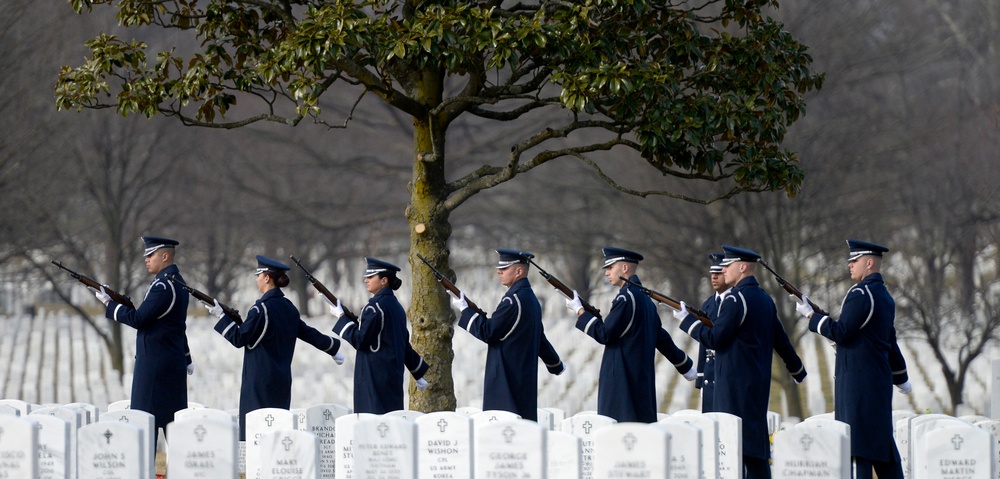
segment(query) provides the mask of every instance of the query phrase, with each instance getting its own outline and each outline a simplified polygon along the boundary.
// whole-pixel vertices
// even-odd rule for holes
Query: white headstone
[[[795,427],[806,427],[820,429],[833,429],[849,438],[851,437],[850,425],[844,422],[831,419],[813,419],[815,420],[805,421]]]
[[[929,430],[925,436],[922,450],[917,452],[918,456],[927,455],[925,479],[994,479],[993,464],[996,459],[996,452],[993,448],[992,436],[988,432],[973,426],[952,425]]]
[[[335,420],[336,428],[336,444],[337,454],[335,467],[336,471],[335,477],[338,479],[351,479],[355,476],[353,475],[354,453],[354,434],[356,424],[362,419],[378,417],[377,415],[362,413],[354,413],[341,416]]]
[[[30,414],[24,418],[35,424],[38,430],[38,479],[62,479],[71,477],[69,472],[74,469],[71,465],[76,465],[72,461],[73,456],[70,447],[71,430],[75,436],[76,429],[72,429],[69,422],[57,416],[42,414]]]
[[[19,417],[22,412],[13,406],[7,405],[0,405],[0,415],[9,416],[14,416]]]
[[[636,477],[648,478],[698,479],[687,475],[676,476],[671,473],[671,436],[665,429],[653,425],[637,423],[624,423],[610,425],[595,432],[595,449],[593,469],[593,477],[598,478]],[[678,427],[691,427],[681,425]]]
[[[488,410],[486,411],[482,411],[471,415],[475,427],[477,427],[485,424],[512,420],[521,418],[518,414],[507,411],[497,410]]]
[[[143,461],[147,468],[149,478],[155,478],[155,458],[156,452],[153,447],[155,443],[154,439],[156,432],[155,419],[152,414],[140,410],[126,409],[109,411],[101,415],[98,422],[106,422],[115,421],[130,424],[139,428],[146,434],[143,451],[144,455]]]
[[[78,478],[83,479],[126,479],[147,478],[148,470],[143,460],[144,442],[147,434],[137,427],[123,422],[110,421],[108,422],[99,422],[83,426],[78,431]]]
[[[335,404],[318,404],[308,408],[298,417],[306,419],[303,426],[300,420],[300,429],[311,432],[318,437],[320,448],[320,471],[322,477],[331,479],[335,477],[337,453],[336,442],[336,419],[341,416],[349,414],[349,409],[344,406]]]
[[[0,478],[17,478],[32,479],[38,477],[39,465],[39,447],[38,430],[35,423],[21,417],[12,415],[0,415]]]
[[[473,451],[475,455],[474,464],[474,476],[478,478],[501,478],[514,476],[519,479],[536,479],[545,478],[547,459],[547,450],[546,429],[534,421],[519,419],[488,423],[475,427]]]
[[[551,431],[554,429],[554,414],[550,411],[546,409],[542,408],[537,408],[536,412],[537,418],[537,422],[544,427]]]
[[[786,477],[828,477],[838,479],[852,479],[850,437],[846,435],[838,428],[817,426],[808,423],[816,421],[805,421],[793,427],[776,433],[774,437],[773,476],[781,478]]]
[[[702,454],[701,458],[702,478],[707,479],[719,479],[719,452],[718,439],[719,435],[718,424],[715,419],[697,412],[696,414],[675,414],[669,418],[665,419],[659,422],[672,423],[681,423],[688,424],[701,430],[701,450]],[[678,444],[675,438],[673,445]]]
[[[781,414],[774,411],[768,411],[766,415],[766,419],[768,428],[768,434],[772,436],[778,431],[781,423]]]
[[[107,410],[108,412],[121,410],[130,409],[130,399],[126,399],[124,400],[120,400],[112,402],[108,405]]]
[[[295,415],[289,410],[277,408],[262,408],[247,413],[245,419],[245,457],[246,479],[260,479],[260,461],[262,456],[260,438],[266,434],[274,431],[295,429],[297,422]]]
[[[731,414],[715,412],[702,414],[715,420],[718,425],[719,436],[718,445],[719,474],[721,478],[738,477],[743,472],[742,453],[742,418]]]
[[[674,479],[700,479],[704,477],[702,463],[704,445],[701,430],[693,425],[682,422],[670,421],[670,417],[649,425],[666,431],[670,436],[670,477]],[[716,447],[713,442],[712,448]]]
[[[234,415],[227,411],[218,409],[201,407],[202,408],[187,408],[176,411],[174,417],[175,421],[194,419],[204,419],[227,420],[233,422],[238,425],[238,415]]]
[[[473,406],[465,406],[463,407],[458,407],[455,412],[461,414],[471,416],[480,412],[483,412],[481,408]]]
[[[925,441],[929,431],[943,427],[956,426],[975,427],[966,422],[951,416],[940,414],[917,415],[910,419],[910,473],[909,477],[913,479],[933,479],[927,475],[930,470],[927,456],[919,452],[925,450]]]
[[[903,417],[894,423],[894,438],[901,460],[901,467],[905,478],[911,478],[911,469],[910,456],[911,452],[910,443],[910,421],[915,415]]]
[[[993,466],[994,474],[994,479],[1000,479],[1000,421],[991,420],[989,421],[982,421],[975,423],[975,426],[986,431],[991,434],[994,452],[996,452]]]
[[[610,417],[597,414],[585,413],[580,413],[565,419],[564,419],[560,427],[561,431],[576,435],[582,439],[582,473],[581,478],[587,479],[592,478],[594,458],[594,439],[596,432],[600,429],[617,423],[617,421]]]
[[[830,412],[828,413],[824,413],[811,416],[805,419],[803,422],[807,421],[818,420],[835,420],[835,413]]]
[[[551,407],[539,408],[544,410],[552,415],[553,430],[558,429],[563,421],[567,416],[565,410],[559,408]]]
[[[80,409],[88,413],[84,419],[85,424],[89,424],[97,422],[100,418],[100,409],[95,405],[87,403],[72,403],[64,405],[65,407],[74,408]]]
[[[403,418],[385,415],[379,417],[362,419],[354,426],[354,472],[357,477],[374,478],[414,479],[416,475],[416,426],[414,422]]]
[[[547,431],[547,458],[547,479],[579,479],[582,475],[582,439],[576,435],[560,431]]]
[[[48,415],[60,418],[68,422],[70,426],[70,430],[69,461],[71,465],[77,465],[78,438],[77,433],[79,428],[83,426],[83,417],[86,413],[80,409],[59,406],[57,407],[46,407],[34,409],[30,415]],[[77,476],[77,467],[70,467],[69,472],[68,479],[75,479]]]
[[[320,479],[319,452],[319,443],[315,435],[309,432],[291,429],[269,431],[259,439],[261,445],[260,474],[261,479]]]
[[[168,477],[172,479],[236,479],[238,475],[238,425],[230,419],[189,417],[169,423],[167,428],[171,443],[166,465]]]
[[[425,414],[423,412],[410,410],[396,410],[384,414],[387,416],[397,417],[413,421],[417,420],[415,419]]]
[[[19,416],[23,417],[26,416],[31,412],[33,408],[32,404],[22,400],[10,399],[2,399],[0,402],[0,406],[9,406],[19,411],[18,417]]]
[[[417,431],[417,478],[463,479],[471,477],[473,469],[472,461],[473,422],[471,417],[450,411],[445,411],[426,414],[416,419]]]

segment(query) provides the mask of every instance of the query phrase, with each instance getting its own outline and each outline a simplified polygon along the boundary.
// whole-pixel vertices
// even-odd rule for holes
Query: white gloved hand
[[[691,367],[687,372],[683,373],[683,377],[688,381],[692,381],[696,380],[697,376],[697,371],[695,367]]]
[[[209,313],[221,319],[225,314],[222,307],[216,298],[213,305],[204,305],[209,312]]]
[[[689,314],[685,301],[680,301],[680,309],[672,311],[674,318],[682,322]]]
[[[451,298],[451,304],[455,307],[460,311],[463,311],[468,308],[468,303],[466,299],[465,295],[463,291],[459,291],[459,296],[455,296],[450,290],[448,293]]]
[[[416,388],[421,391],[422,391],[426,390],[429,385],[427,381],[425,379],[421,378],[416,380]]]
[[[96,298],[104,304],[106,305],[110,302],[111,298],[106,292],[104,286],[101,286],[100,290],[93,288],[88,288],[94,293]]]
[[[809,319],[814,312],[814,309],[809,302],[808,296],[803,295],[801,301],[794,295],[790,295],[791,298],[796,301],[796,311],[801,315]]]
[[[909,381],[906,381],[903,383],[895,386],[902,394],[910,394],[912,391],[912,386],[910,382]]]
[[[334,360],[337,365],[342,365],[347,357],[342,353],[338,352],[333,357]]]
[[[188,363],[186,369],[188,375],[193,375],[195,370],[195,367],[193,363]]]
[[[567,308],[571,310],[575,314],[579,314],[580,310],[584,309],[583,306],[582,301],[578,294],[576,290],[573,290],[573,298],[566,300],[566,304]]]
[[[342,306],[341,302],[338,298],[336,304],[331,304],[330,309],[332,315],[339,319],[340,317],[344,315],[344,310]]]

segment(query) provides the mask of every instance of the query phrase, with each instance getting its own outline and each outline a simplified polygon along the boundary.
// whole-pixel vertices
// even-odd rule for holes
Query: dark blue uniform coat
[[[340,340],[324,335],[301,320],[298,310],[277,287],[263,294],[250,309],[244,322],[238,325],[231,317],[223,316],[215,326],[215,330],[224,336],[234,347],[244,348],[244,356],[239,410],[240,440],[245,440],[245,417],[248,412],[263,408],[289,408],[292,382],[291,365],[297,338],[332,356],[340,349]]]
[[[182,281],[177,265],[170,265],[156,275],[138,309],[134,310],[113,301],[109,302],[106,309],[107,317],[137,330],[135,350],[135,360],[130,401],[130,408],[144,411],[154,415],[156,428],[161,428],[172,422],[176,411],[187,407],[186,367],[189,360],[186,335],[186,317],[189,299],[188,293],[166,278],[169,273]]]
[[[716,412],[724,412],[742,417],[744,455],[766,460],[769,456],[769,444],[766,417],[768,407],[771,377],[771,363],[775,334],[774,329],[778,323],[776,307],[768,294],[762,290],[753,276],[743,279],[724,296],[712,328],[705,327],[692,315],[688,315],[681,323],[681,328],[707,348],[715,350],[715,384],[713,408]]]
[[[418,380],[428,368],[410,346],[405,311],[390,287],[384,287],[371,298],[355,322],[345,315],[338,320],[333,331],[355,348],[357,352],[354,376],[354,413],[380,414],[404,409],[403,369],[407,366]],[[409,367],[412,361],[419,368]]]
[[[868,276],[849,290],[843,302],[840,320],[835,320],[825,315],[813,314],[808,327],[836,343],[835,392],[835,418],[851,425],[851,454],[874,461],[899,462],[900,458],[893,439],[892,406],[892,384],[901,384],[907,380],[905,362],[898,347],[894,326],[895,304],[878,272]]]
[[[462,311],[459,326],[488,345],[484,383],[483,410],[504,410],[518,414],[524,419],[537,421],[537,392],[538,358],[542,360],[548,371],[555,374],[563,371],[563,365],[558,355],[545,336],[540,305],[527,278],[522,278],[513,283],[501,299],[491,318],[484,318],[467,307]]]
[[[611,417],[620,422],[635,422],[652,423],[657,421],[654,356],[658,341],[663,341],[661,324],[654,302],[637,287],[626,283],[621,288],[612,303],[611,309],[603,321],[586,311],[578,318],[576,327],[605,346],[601,367],[598,394],[598,413]],[[634,274],[629,281],[641,285],[638,277]],[[691,366],[691,360],[684,354],[687,364],[687,371]]]

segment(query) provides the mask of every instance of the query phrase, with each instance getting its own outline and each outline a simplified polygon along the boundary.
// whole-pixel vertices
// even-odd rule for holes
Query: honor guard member
[[[296,307],[286,298],[281,289],[290,283],[286,273],[290,267],[273,259],[258,255],[255,273],[257,289],[262,295],[249,310],[245,321],[240,323],[226,315],[216,299],[215,305],[205,305],[209,312],[220,318],[214,329],[235,347],[244,349],[244,355],[239,410],[239,439],[245,441],[245,418],[247,413],[262,408],[289,408],[292,382],[291,365],[297,339],[301,339],[317,349],[330,355],[339,366],[346,359],[339,352],[341,342],[337,339],[323,334],[303,321]]]
[[[356,322],[347,317],[340,302],[330,308],[331,313],[338,319],[333,331],[357,350],[354,377],[354,413],[380,414],[404,409],[403,378],[404,367],[408,369],[416,380],[416,387],[422,391],[429,386],[423,377],[429,367],[413,350],[409,342],[406,313],[393,292],[401,286],[402,282],[397,276],[400,268],[388,262],[366,257],[366,271],[363,278],[366,288],[373,296],[362,310]]]
[[[771,364],[776,325],[780,324],[774,302],[768,294],[761,289],[754,275],[755,265],[761,255],[747,249],[723,245],[725,255],[721,262],[725,284],[732,289],[723,297],[712,328],[706,327],[688,312],[683,301],[680,310],[674,312],[674,317],[680,320],[680,328],[707,348],[715,350],[715,384],[713,406],[714,411],[732,414],[742,418],[743,460],[746,479],[770,478],[769,455],[769,438],[766,418],[768,407],[771,378]]]
[[[855,479],[871,479],[873,467],[879,479],[894,479],[903,477],[900,457],[893,436],[894,426],[892,420],[892,384],[896,385],[905,395],[912,389],[908,380],[905,363],[898,345],[894,326],[895,304],[883,281],[880,271],[883,255],[889,248],[868,242],[848,240],[849,251],[848,266],[852,280],[856,281],[843,300],[840,319],[835,320],[824,314],[815,314],[805,295],[795,309],[809,320],[809,329],[836,343],[835,388],[835,418],[850,425],[852,458],[855,465]]]
[[[697,365],[697,379],[695,383],[695,387],[702,390],[702,413],[714,412],[713,406],[715,371],[714,363],[715,351],[699,343],[699,349]],[[721,263],[724,253],[713,253],[709,255],[710,263],[710,285],[713,290],[713,294],[703,302],[701,310],[715,323],[722,296],[728,289],[723,279],[723,273]]]
[[[657,421],[657,412],[655,390],[655,353],[658,348],[688,380],[695,380],[696,371],[690,358],[674,344],[668,333],[663,329],[654,302],[636,286],[628,284],[619,277],[625,277],[635,284],[642,284],[635,272],[644,256],[628,250],[607,247],[602,250],[605,259],[603,267],[610,283],[621,288],[612,303],[611,309],[603,321],[585,310],[576,290],[573,298],[567,300],[567,307],[578,316],[576,327],[605,346],[599,378],[598,401],[598,413],[615,419],[619,422],[635,422],[652,423]]]
[[[188,293],[168,279],[168,275],[172,275],[183,281],[178,268],[174,263],[175,247],[180,243],[173,239],[151,236],[143,236],[145,264],[148,272],[155,276],[137,310],[112,301],[103,288],[95,291],[95,296],[106,305],[106,317],[136,329],[135,358],[130,404],[130,408],[148,412],[154,416],[156,429],[165,428],[173,420],[175,412],[188,406],[186,378],[191,367],[186,334],[186,317],[189,299]]]
[[[459,326],[488,345],[488,349],[485,369],[483,410],[502,410],[515,413],[526,419],[537,421],[537,392],[538,360],[541,359],[549,373],[558,375],[565,371],[565,367],[557,353],[545,336],[540,305],[527,277],[529,261],[535,255],[523,251],[508,249],[495,249],[500,258],[496,270],[501,284],[508,288],[491,317],[483,317],[469,308],[462,291],[457,298],[452,294],[452,302],[461,312]]]

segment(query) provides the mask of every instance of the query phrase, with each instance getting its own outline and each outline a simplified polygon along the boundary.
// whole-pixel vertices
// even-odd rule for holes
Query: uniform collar
[[[268,291],[261,296],[260,300],[263,301],[267,299],[278,297],[283,297],[284,295],[281,289],[276,287]]]
[[[748,286],[759,286],[759,284],[754,276],[749,276],[742,279],[732,288],[730,290],[747,287]]]
[[[163,280],[167,279],[167,275],[179,275],[179,269],[176,264],[171,264],[162,270],[155,276],[154,280]]]
[[[531,287],[530,282],[526,276],[516,281],[511,286],[508,291],[509,293],[513,293],[518,290],[526,288],[530,289]]]
[[[870,274],[864,278],[858,283],[859,285],[863,284],[878,283],[883,283],[884,281],[882,275],[878,272]]]
[[[630,282],[641,286],[641,282],[637,275],[633,274],[628,278]],[[631,286],[628,282],[625,282],[622,286],[620,290],[621,291],[623,291],[627,289]]]

